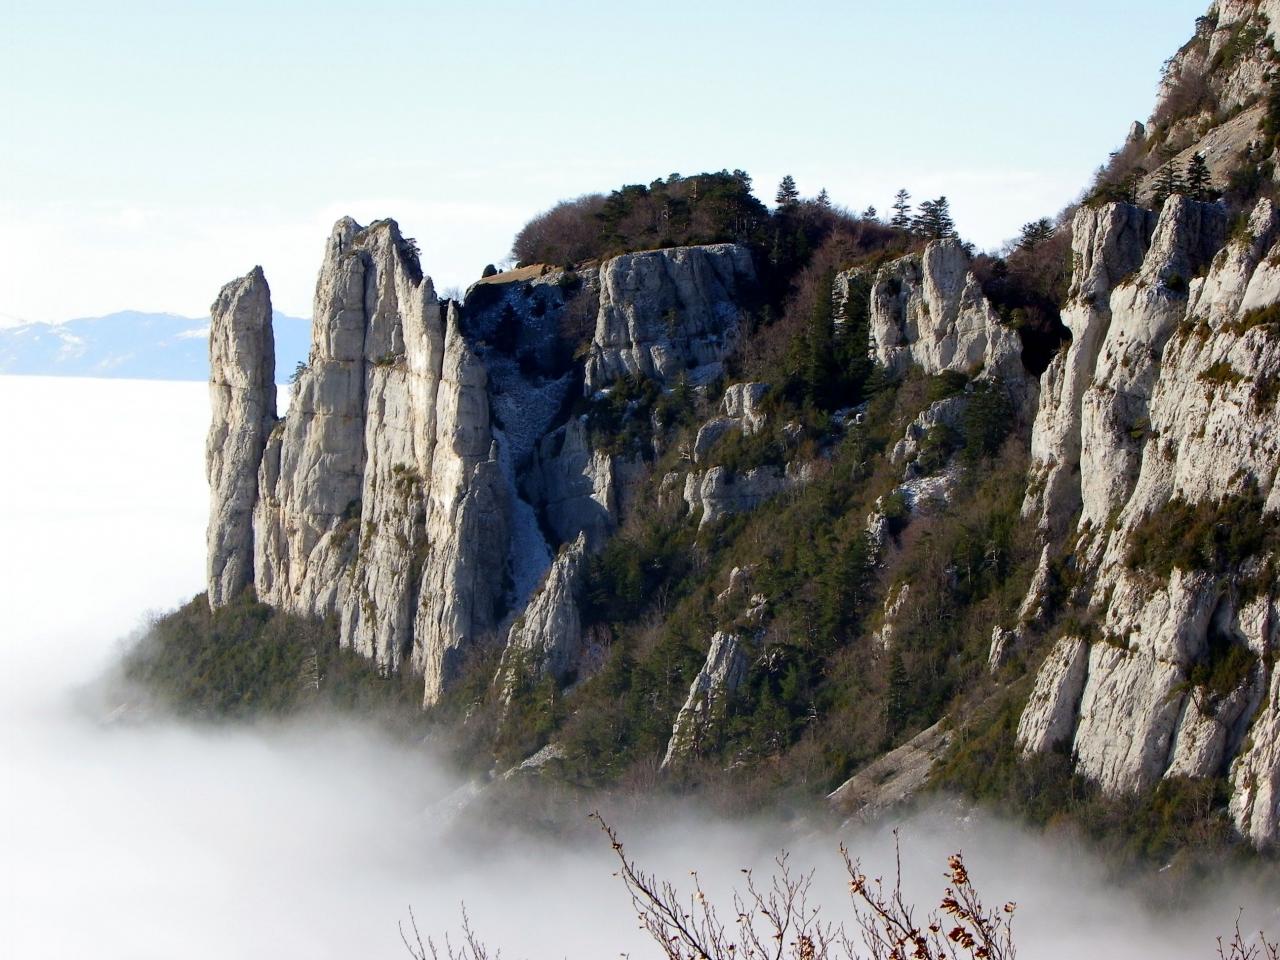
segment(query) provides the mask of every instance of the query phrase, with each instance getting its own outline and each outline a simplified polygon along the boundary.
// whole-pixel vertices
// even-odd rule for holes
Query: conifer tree
[[[824,644],[834,647],[849,638],[870,599],[871,578],[874,571],[874,551],[865,531],[859,531],[846,543],[836,548],[830,561],[819,577],[818,628]]]
[[[1187,167],[1185,188],[1187,193],[1192,199],[1203,202],[1209,202],[1216,198],[1216,192],[1204,156],[1197,151],[1190,159]]]
[[[1021,230],[1021,235],[1017,244],[1019,249],[1029,252],[1052,236],[1054,230],[1052,221],[1046,217],[1024,224]]]
[[[831,296],[820,296],[814,305],[805,339],[802,373],[805,391],[805,401],[818,408],[828,405],[838,385],[834,307]],[[820,289],[830,291],[834,284],[834,271],[827,271]]]
[[[831,207],[831,203],[828,192],[824,186],[821,190],[816,199],[817,206],[828,209]]]
[[[776,204],[781,208],[792,208],[799,202],[799,192],[794,178],[789,174],[784,176],[778,187],[775,199]]]
[[[1143,167],[1135,167],[1120,183],[1116,189],[1116,199],[1131,204],[1138,204],[1138,190],[1140,183],[1146,172]]]
[[[910,194],[905,188],[898,190],[892,207],[894,214],[890,221],[890,225],[902,229],[908,229],[912,224]]]
[[[908,707],[909,680],[900,650],[895,643],[890,652],[886,706],[886,732],[890,738],[894,736],[903,728],[907,717]]]
[[[861,215],[863,219],[873,220],[877,219],[878,215],[877,208],[873,205],[869,205],[862,213]]]
[[[1169,197],[1176,193],[1183,193],[1185,189],[1175,164],[1170,161],[1161,171],[1153,196],[1153,202],[1157,209],[1162,207]]]
[[[945,195],[934,200],[926,201],[921,204],[919,212],[912,222],[912,230],[923,237],[934,240],[950,238],[956,235],[955,227],[949,209],[949,202]]]

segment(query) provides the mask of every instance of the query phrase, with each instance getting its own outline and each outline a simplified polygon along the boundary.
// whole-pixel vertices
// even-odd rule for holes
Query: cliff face
[[[592,392],[621,377],[636,374],[665,382],[684,372],[699,381],[719,374],[721,361],[736,343],[742,316],[756,279],[750,252],[740,245],[719,244],[623,255],[607,262],[600,268],[600,308],[586,369],[586,389]]]
[[[1001,377],[1018,390],[1023,403],[1027,378],[1021,362],[1021,344],[1017,334],[1000,321],[970,269],[969,257],[957,239],[931,243],[921,255],[904,257],[878,272],[872,289],[870,305],[872,338],[877,359],[888,370],[900,375],[915,366],[930,375],[951,372],[970,374],[980,370],[988,377]]]
[[[564,635],[576,622],[576,588],[587,544],[597,550],[615,527],[643,464],[590,448],[581,419],[558,420],[577,370],[560,343],[567,287],[598,307],[586,378],[588,385],[631,373],[660,378],[689,370],[707,375],[734,342],[743,299],[755,282],[749,253],[732,245],[678,249],[610,259],[586,282],[562,273],[474,288],[470,308],[439,302],[413,248],[392,220],[362,227],[347,217],[336,224],[327,243],[316,291],[311,358],[297,378],[289,415],[275,423],[269,298],[261,271],[228,286],[215,306],[211,342],[215,415],[211,441],[210,602],[219,605],[251,583],[262,601],[298,615],[339,618],[341,641],[388,671],[408,669],[423,676],[425,704],[434,703],[456,678],[468,654],[509,634],[509,644],[559,679],[575,669],[576,641]],[[550,559],[558,546],[571,543],[571,568]]]
[[[395,223],[385,220],[366,229],[344,218],[330,235],[317,287],[310,363],[298,378],[289,415],[270,440],[261,465],[254,528],[257,591],[261,600],[297,614],[340,617],[342,641],[390,670],[406,659],[424,676],[426,701],[435,699],[457,666],[458,651],[497,624],[507,537],[507,507],[491,431],[485,373],[462,334],[456,309],[444,310]]]
[[[1150,214],[1116,206],[1081,211],[1076,220],[1077,271],[1068,315],[1078,337],[1048,370],[1034,437],[1036,485],[1024,509],[1051,533],[1076,516],[1060,555],[1073,573],[1074,601],[1096,627],[1089,637],[1064,635],[1042,667],[1018,733],[1024,750],[1072,749],[1080,770],[1114,793],[1146,790],[1163,777],[1229,775],[1233,791],[1232,814],[1240,831],[1261,845],[1277,842],[1276,769],[1269,765],[1275,718],[1276,597],[1269,537],[1219,549],[1205,546],[1194,526],[1264,529],[1275,523],[1278,416],[1271,384],[1280,372],[1280,346],[1268,308],[1279,300],[1277,213],[1269,201],[1258,203],[1245,229],[1225,243],[1222,210],[1174,197],[1161,212],[1149,240],[1142,228]],[[1128,278],[1105,263],[1131,264],[1142,261]],[[1023,609],[1040,609],[1045,598],[1032,595]]]
[[[260,267],[225,286],[211,308],[210,371],[211,424],[207,441],[206,463],[211,502],[208,530],[208,597],[211,607],[220,606],[254,580],[252,515],[258,494],[257,467],[276,420],[276,390],[274,380],[274,344],[270,292]]]

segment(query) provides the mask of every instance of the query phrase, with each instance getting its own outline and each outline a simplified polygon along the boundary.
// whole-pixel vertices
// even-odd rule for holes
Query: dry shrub
[[[597,215],[603,210],[605,198],[597,193],[558,203],[550,209],[536,216],[523,227],[513,241],[512,256],[520,264],[545,263],[560,265],[576,263],[593,255],[599,229]]]
[[[812,900],[814,871],[796,872],[785,852],[775,859],[776,873],[761,884],[751,870],[744,870],[744,888],[732,894],[732,919],[724,920],[693,871],[691,891],[682,892],[671,882],[644,871],[627,853],[616,831],[597,813],[592,813],[618,858],[617,875],[626,887],[642,929],[650,935],[664,960],[1013,960],[1017,956],[1012,927],[1017,905],[1011,900],[991,909],[984,904],[960,852],[949,856],[945,875],[948,884],[937,906],[925,919],[916,920],[917,908],[903,896],[900,851],[895,858],[893,883],[869,877],[841,843],[852,916],[852,927],[826,920]],[[464,906],[461,941],[456,945],[446,938],[442,952],[430,938],[423,942],[411,909],[408,931],[401,925],[401,937],[413,960],[499,960],[501,951],[490,951],[473,930]],[[1218,960],[1280,960],[1280,944],[1259,933],[1255,939],[1245,937],[1238,917],[1230,940],[1217,939]]]
[[[821,908],[811,903],[813,872],[795,873],[785,852],[776,859],[777,872],[762,886],[750,870],[745,870],[745,890],[733,893],[733,920],[725,922],[692,873],[693,891],[684,895],[671,883],[644,872],[627,854],[615,830],[596,813],[595,817],[609,840],[620,864],[617,874],[627,888],[641,924],[667,960],[864,960],[1013,960],[1016,954],[1012,937],[1013,902],[990,911],[982,903],[960,854],[949,857],[947,875],[949,883],[937,909],[922,922],[915,920],[915,908],[905,900],[901,887],[901,860],[898,856],[893,885],[870,879],[842,844],[840,850],[845,866],[853,918],[853,929],[823,919]]]

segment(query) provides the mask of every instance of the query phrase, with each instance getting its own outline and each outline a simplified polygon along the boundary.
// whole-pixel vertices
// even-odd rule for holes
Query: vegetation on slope
[[[178,715],[201,720],[247,720],[286,716],[313,708],[336,708],[360,715],[394,719],[398,725],[421,723],[419,686],[396,676],[383,676],[369,660],[339,646],[336,623],[293,616],[256,601],[249,591],[212,613],[203,593],[181,608],[156,620],[140,643],[124,659],[124,678],[141,687]]]

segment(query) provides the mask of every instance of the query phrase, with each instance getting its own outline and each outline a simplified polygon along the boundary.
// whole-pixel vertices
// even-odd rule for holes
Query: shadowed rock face
[[[221,606],[254,581],[252,515],[257,496],[257,472],[267,438],[276,421],[276,390],[274,380],[274,344],[270,291],[260,266],[247,275],[226,285],[211,308],[210,368],[210,396],[212,415],[206,450],[207,477],[210,487],[210,515],[208,529],[208,599],[211,607]]]

